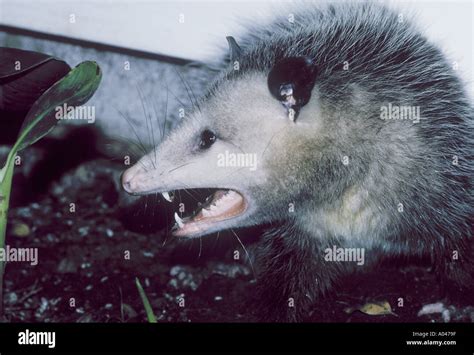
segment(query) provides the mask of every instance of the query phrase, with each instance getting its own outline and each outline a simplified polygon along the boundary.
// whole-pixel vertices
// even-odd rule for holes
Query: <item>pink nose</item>
[[[131,193],[133,193],[137,191],[137,182],[136,184],[137,179],[135,178],[138,172],[137,170],[139,170],[134,166],[131,167],[124,172],[122,173],[121,180],[122,186],[126,192]]]

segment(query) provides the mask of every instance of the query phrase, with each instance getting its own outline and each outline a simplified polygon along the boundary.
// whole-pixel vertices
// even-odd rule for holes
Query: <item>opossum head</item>
[[[334,127],[324,125],[324,112],[319,95],[316,67],[306,57],[296,57],[279,60],[267,70],[248,70],[235,76],[231,69],[219,79],[200,103],[198,108],[181,122],[159,146],[123,174],[122,181],[125,191],[134,194],[164,193],[167,199],[168,192],[185,189],[213,188],[217,191],[205,201],[188,217],[175,216],[177,223],[173,232],[177,236],[195,237],[226,229],[277,222],[298,217],[299,211],[305,210],[308,199],[314,204],[327,198],[332,193],[331,186],[338,183],[334,175],[317,173],[331,170],[329,162],[333,163],[326,151],[331,139],[330,134]],[[337,163],[342,166],[338,157]]]

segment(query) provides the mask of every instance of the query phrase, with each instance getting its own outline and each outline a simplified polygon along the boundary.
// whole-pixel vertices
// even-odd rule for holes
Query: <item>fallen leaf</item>
[[[29,235],[30,233],[30,229],[28,225],[23,223],[18,223],[13,226],[12,234],[17,237],[25,237]]]
[[[358,308],[356,307],[348,307],[344,309],[344,312],[349,314],[358,311],[368,315],[388,315],[388,314],[392,315],[397,316],[392,310],[390,305],[388,301],[383,301],[381,302],[369,302]]]

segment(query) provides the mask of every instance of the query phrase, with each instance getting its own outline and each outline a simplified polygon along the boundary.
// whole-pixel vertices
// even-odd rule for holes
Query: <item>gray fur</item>
[[[259,153],[263,171],[255,175],[239,172],[226,179],[221,177],[212,182],[203,176],[198,183],[192,180],[193,164],[187,165],[188,187],[225,187],[248,193],[254,206],[249,216],[222,227],[226,228],[268,223],[273,226],[263,237],[258,257],[261,273],[262,310],[267,320],[303,320],[311,305],[345,273],[353,269],[353,264],[346,262],[331,263],[324,260],[324,249],[333,246],[366,248],[369,265],[384,255],[430,255],[438,271],[457,284],[467,286],[472,282],[472,228],[474,200],[472,187],[473,125],[473,110],[460,81],[439,49],[422,36],[414,26],[404,21],[400,23],[396,14],[379,5],[358,3],[328,6],[321,10],[309,5],[295,15],[295,23],[290,23],[285,15],[268,26],[252,29],[239,43],[242,50],[239,60],[240,69],[226,68],[200,103],[200,110],[183,123],[155,153],[169,172],[174,167],[186,163],[192,153],[194,161],[200,157],[191,151],[189,143],[204,127],[210,127],[238,147]],[[285,57],[308,56],[317,66],[318,75],[310,103],[304,107],[294,127],[269,119],[277,116],[284,121],[284,110],[264,92],[262,82],[274,64]],[[390,104],[404,106],[420,106],[422,120],[417,123],[406,120],[380,120],[381,107]],[[143,175],[154,184],[151,190],[160,191],[180,187],[165,178],[163,170]],[[140,164],[152,169],[145,157]],[[294,204],[296,212],[289,212],[288,204]],[[288,299],[294,299],[295,307],[288,307]],[[341,163],[345,155],[349,158],[349,165]],[[210,153],[201,157],[209,162]],[[459,164],[453,164],[456,155]]]

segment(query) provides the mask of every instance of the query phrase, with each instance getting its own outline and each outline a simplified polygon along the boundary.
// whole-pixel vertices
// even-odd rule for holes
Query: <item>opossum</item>
[[[307,5],[293,14],[293,22],[286,14],[266,26],[252,28],[238,43],[229,36],[231,58],[224,61],[222,72],[200,99],[195,108],[161,144],[123,174],[122,185],[131,194],[161,193],[170,200],[169,192],[182,189],[215,188],[216,192],[189,217],[182,218],[177,213],[174,236],[192,238],[227,229],[258,225],[269,226],[260,239],[256,254],[261,319],[275,321],[303,321],[316,301],[326,294],[342,276],[385,257],[401,255],[430,256],[437,273],[459,286],[472,286],[473,152],[473,108],[461,81],[439,48],[428,41],[413,24],[386,7],[371,3],[325,5]],[[353,256],[362,251],[366,258],[354,260]]]

